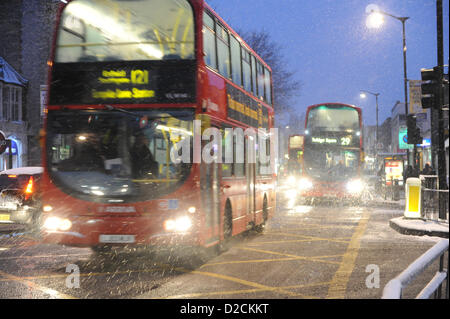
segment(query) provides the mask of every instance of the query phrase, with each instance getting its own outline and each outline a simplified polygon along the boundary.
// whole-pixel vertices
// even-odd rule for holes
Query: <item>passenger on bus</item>
[[[331,167],[329,173],[334,176],[341,176],[345,174],[345,166],[342,160],[340,160],[337,164]]]
[[[104,158],[101,154],[101,151],[98,137],[94,135],[82,135],[82,140],[79,136],[76,143],[74,144],[72,156],[69,158],[61,161],[58,165],[58,170],[63,171],[95,171],[104,172]]]
[[[149,142],[148,138],[142,133],[138,133],[135,137],[135,141],[130,151],[132,168],[132,174],[133,178],[141,178],[145,177],[147,178],[152,177],[154,178],[158,176],[158,163],[154,159],[152,154],[148,146]]]

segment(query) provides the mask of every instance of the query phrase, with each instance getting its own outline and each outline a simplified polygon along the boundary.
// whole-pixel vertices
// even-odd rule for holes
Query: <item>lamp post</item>
[[[379,133],[379,125],[378,108],[379,110],[378,103],[378,95],[379,97],[380,93],[374,93],[369,91],[361,90],[360,89],[361,94],[360,95],[361,98],[366,98],[366,94],[370,94],[375,96],[376,100],[376,134],[375,138],[376,142],[376,150],[378,149],[378,145],[379,139],[378,141]]]
[[[404,83],[404,92],[405,114],[405,118],[408,114],[408,91],[407,87],[408,81],[407,76],[406,53],[407,48],[406,45],[405,27],[405,23],[410,17],[398,17],[382,11],[380,10],[371,10],[370,14],[367,19],[367,26],[371,28],[378,28],[384,23],[383,16],[388,16],[393,18],[401,22],[402,26],[403,54]],[[407,159],[408,165],[410,164],[409,155],[409,149],[407,149]],[[415,165],[415,159],[414,161],[414,167]]]

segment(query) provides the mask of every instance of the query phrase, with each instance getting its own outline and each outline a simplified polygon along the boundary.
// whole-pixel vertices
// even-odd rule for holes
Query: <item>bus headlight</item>
[[[351,193],[361,193],[363,189],[364,185],[364,184],[361,180],[357,179],[358,180],[353,180],[348,182],[346,186],[347,191]]]
[[[301,190],[308,190],[312,188],[313,186],[312,182],[309,179],[305,178],[301,178],[298,184],[298,188]]]
[[[183,216],[175,219],[170,219],[165,221],[164,226],[165,230],[168,231],[186,232],[188,230],[192,227],[192,223],[191,219],[187,216]]]
[[[288,198],[295,198],[297,195],[297,191],[294,189],[289,189],[285,191],[285,196]]]
[[[287,183],[292,186],[294,186],[296,183],[296,178],[293,176],[289,176],[287,180]]]
[[[69,230],[72,226],[72,222],[68,219],[61,218],[57,217],[49,217],[44,221],[43,228],[50,231],[56,231],[60,230],[61,231],[65,231]]]

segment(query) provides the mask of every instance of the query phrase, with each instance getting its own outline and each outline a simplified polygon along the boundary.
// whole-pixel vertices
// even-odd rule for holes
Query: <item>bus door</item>
[[[247,227],[250,227],[255,224],[255,194],[256,174],[255,170],[256,156],[255,146],[256,140],[256,136],[247,136],[247,145],[245,155],[246,176],[247,192]]]
[[[209,238],[206,238],[206,244],[212,243],[219,240],[220,228],[220,177],[219,172],[220,164],[215,161],[211,163],[206,163],[202,158],[202,164],[200,165],[201,187],[201,192],[202,204],[205,214],[205,229],[211,229]],[[202,141],[202,151],[209,142],[210,141]]]

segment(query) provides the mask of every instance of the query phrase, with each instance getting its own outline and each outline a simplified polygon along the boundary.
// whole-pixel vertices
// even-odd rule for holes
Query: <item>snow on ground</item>
[[[417,219],[408,219],[403,217],[400,217],[390,220],[395,223],[400,227],[415,230],[420,230],[426,232],[438,232],[449,233],[449,224],[445,223],[442,223],[434,221],[429,221]]]

